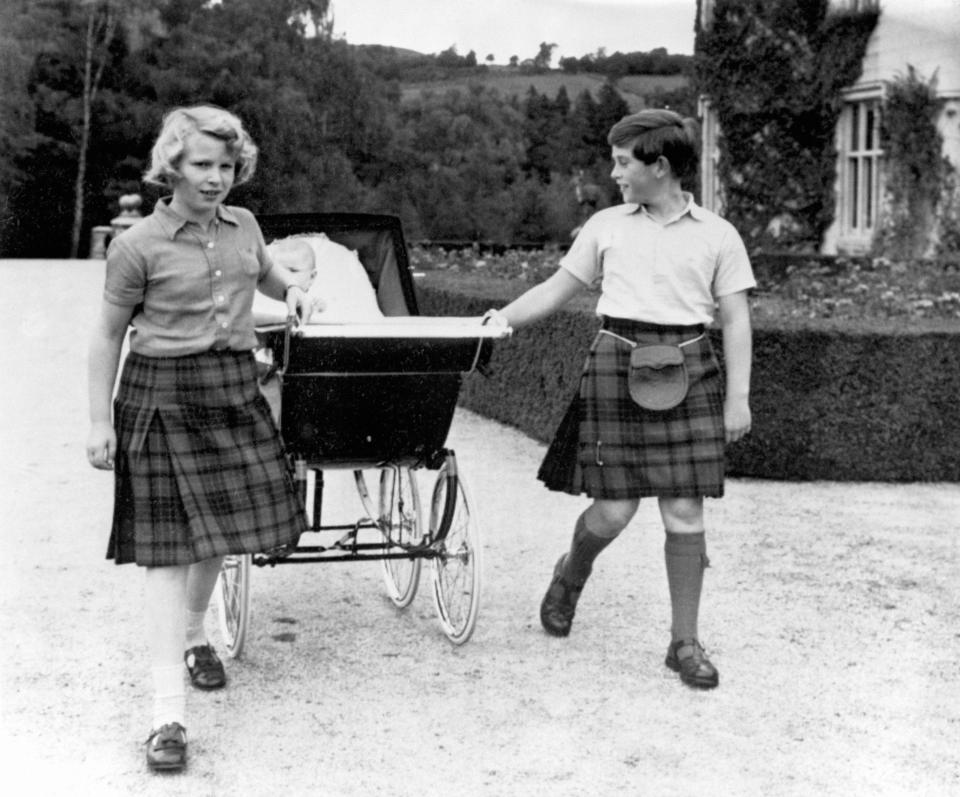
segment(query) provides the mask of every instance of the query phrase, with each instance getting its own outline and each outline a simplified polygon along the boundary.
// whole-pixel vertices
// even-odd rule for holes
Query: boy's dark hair
[[[682,117],[674,111],[663,109],[646,109],[624,117],[611,128],[607,140],[610,145],[623,148],[631,146],[634,157],[649,166],[662,156],[669,162],[674,177],[684,179],[696,173],[698,164],[699,140],[696,122],[692,119]]]

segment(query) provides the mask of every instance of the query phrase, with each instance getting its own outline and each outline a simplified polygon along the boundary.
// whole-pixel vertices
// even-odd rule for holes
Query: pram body
[[[380,559],[390,599],[402,609],[413,601],[424,560],[432,565],[434,602],[445,634],[456,644],[463,644],[473,632],[479,606],[481,559],[478,520],[453,451],[445,447],[463,377],[488,362],[495,340],[510,332],[482,325],[480,320],[420,317],[415,285],[399,220],[393,216],[333,213],[262,216],[258,220],[268,243],[293,236],[320,234],[356,253],[373,289],[382,317],[354,322],[295,325],[285,318],[259,318],[257,331],[264,355],[265,387],[272,397],[286,451],[295,463],[312,534],[334,540],[250,557],[230,557],[224,564],[218,596],[222,634],[230,655],[240,655],[249,619],[249,567],[336,560]],[[344,469],[352,470],[365,515],[347,525],[322,525],[323,470]],[[421,501],[416,470],[437,471],[428,501]]]

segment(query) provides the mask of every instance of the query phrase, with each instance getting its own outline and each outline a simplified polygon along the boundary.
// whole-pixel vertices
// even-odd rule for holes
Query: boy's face
[[[658,166],[657,161],[648,165],[639,160],[633,155],[632,145],[625,147],[613,146],[611,152],[613,167],[610,175],[619,186],[624,202],[628,203],[645,204],[651,201],[659,190],[662,182],[657,177]]]
[[[186,138],[184,151],[179,167],[180,176],[173,188],[173,209],[189,220],[203,223],[212,219],[218,206],[225,200],[234,183],[236,158],[230,154],[224,141],[203,133],[196,133]]]

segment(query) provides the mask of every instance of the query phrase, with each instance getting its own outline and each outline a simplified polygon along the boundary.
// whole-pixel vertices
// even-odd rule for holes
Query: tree
[[[0,258],[6,254],[9,231],[15,221],[10,199],[25,175],[22,166],[22,158],[35,144],[33,106],[28,89],[31,55],[26,44],[19,35],[17,21],[23,10],[22,4],[4,0],[0,5],[0,15],[8,22],[0,32]]]
[[[936,72],[928,81],[909,64],[906,73],[897,75],[886,87],[880,136],[886,163],[885,179],[886,209],[877,236],[877,242],[887,256],[900,259],[928,256],[935,251],[938,203],[950,199],[950,177],[955,171],[943,154],[943,137],[936,124],[944,103],[938,96]]]
[[[512,233],[512,197],[510,187],[519,179],[523,154],[522,121],[520,115],[494,91],[474,85],[468,91],[450,90],[442,94],[424,93],[419,99],[400,107],[398,143],[394,153],[404,172],[397,180],[402,183],[404,202],[415,206],[422,227],[412,233],[427,237],[510,242]]]
[[[859,10],[832,10],[828,0],[783,0],[765,5],[754,0],[716,0],[710,27],[696,30],[695,85],[697,93],[708,96],[719,125],[717,169],[723,191],[724,215],[736,226],[751,248],[815,250],[834,217],[836,162],[835,131],[842,105],[841,90],[855,83],[861,71],[864,53],[880,12],[872,3]]]
[[[607,143],[606,145],[607,134],[614,124],[629,113],[629,107],[617,89],[614,81],[606,80],[598,92],[598,98],[593,125],[594,140],[602,143],[605,158]]]
[[[555,174],[566,174],[571,170],[576,159],[576,142],[571,134],[570,116],[571,106],[565,87],[561,87],[552,102],[546,95],[539,94],[532,85],[525,98],[524,107],[525,122],[524,131],[527,142],[525,171],[543,183],[549,183]]]
[[[587,167],[600,157],[606,155],[604,150],[605,136],[599,137],[596,132],[597,104],[589,90],[583,90],[577,97],[571,110],[569,124],[574,165],[578,167]]]
[[[76,176],[74,187],[74,210],[70,244],[70,258],[77,258],[83,221],[85,184],[87,167],[87,157],[91,134],[93,107],[110,56],[109,49],[114,40],[124,5],[117,0],[81,0],[85,17],[85,31],[83,41],[82,117]]]
[[[80,236],[73,229],[75,216],[82,215],[90,128],[83,115],[86,7],[78,3],[53,0],[34,0],[29,3],[6,3],[5,26],[16,40],[22,66],[26,68],[25,95],[16,96],[20,120],[29,125],[29,129],[10,159],[14,165],[14,180],[8,198],[11,223],[4,230],[5,245],[17,250],[41,242],[45,252],[60,256],[76,253],[70,244]],[[20,218],[43,218],[43,233],[18,224]],[[92,74],[88,87],[96,75]]]
[[[554,43],[541,42],[538,53],[533,60],[534,67],[538,70],[549,70],[553,55],[553,51],[558,45]]]
[[[326,37],[307,37],[303,15],[309,7],[315,16],[326,4],[298,2],[264,3],[254,0],[225,0],[216,6],[190,0],[193,4],[185,13],[181,8],[167,35],[145,54],[142,69],[148,75],[157,109],[209,100],[239,113],[260,149],[259,178],[237,189],[233,198],[256,212],[278,212],[362,208],[369,195],[359,176],[364,169],[376,175],[376,150],[386,145],[388,119],[384,107],[390,85],[377,80],[360,64],[364,56],[353,54],[345,42]]]

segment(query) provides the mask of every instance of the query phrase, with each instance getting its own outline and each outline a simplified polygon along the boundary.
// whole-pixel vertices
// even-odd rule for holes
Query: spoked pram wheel
[[[227,555],[223,561],[217,584],[214,590],[221,636],[228,656],[237,657],[242,651],[249,623],[251,555]]]
[[[380,470],[376,520],[386,541],[400,549],[421,544],[424,534],[420,497],[415,470],[404,467],[393,467]],[[422,566],[421,558],[399,556],[381,559],[384,581],[390,600],[399,608],[405,608],[411,604],[417,592]],[[359,493],[369,515],[373,509],[362,470],[356,471],[355,476]],[[396,549],[393,554],[401,554]]]
[[[464,644],[473,633],[479,609],[482,571],[481,535],[469,491],[458,469],[453,452],[449,452],[437,475],[431,502],[430,529],[437,555],[431,560],[435,604],[441,625],[448,638],[456,645]]]

